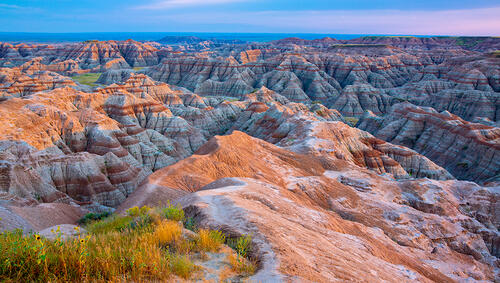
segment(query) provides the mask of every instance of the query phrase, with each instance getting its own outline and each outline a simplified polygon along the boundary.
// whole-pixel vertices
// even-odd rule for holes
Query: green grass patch
[[[459,46],[461,46],[467,48],[471,48],[475,46],[481,42],[485,40],[485,38],[483,37],[458,37],[455,39],[455,43]]]
[[[353,127],[358,123],[359,119],[360,118],[354,117],[344,117],[344,118],[347,123],[348,124]]]
[[[96,82],[100,76],[102,74],[100,73],[88,73],[84,74],[81,74],[70,77],[75,81],[83,85],[84,85],[93,86],[91,87],[97,86]]]
[[[384,44],[335,44],[330,46],[333,48],[359,48],[374,47],[379,48],[384,47],[388,47],[388,45]]]
[[[146,67],[134,67],[133,70],[136,71],[140,71],[144,69]]]
[[[364,36],[361,38],[366,39],[370,39],[374,40],[376,39],[393,38],[406,38],[404,39],[417,38],[413,36]]]
[[[496,58],[500,58],[500,50],[497,50],[490,53],[491,58],[492,57]]]

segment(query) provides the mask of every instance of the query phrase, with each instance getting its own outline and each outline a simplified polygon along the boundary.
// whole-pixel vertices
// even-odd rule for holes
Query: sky
[[[281,33],[365,34],[432,35],[489,35],[500,36],[500,0],[346,0],[342,1],[338,0],[0,0],[0,32],[204,32]]]

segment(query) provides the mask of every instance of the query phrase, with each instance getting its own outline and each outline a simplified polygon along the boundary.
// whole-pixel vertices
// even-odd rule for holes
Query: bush
[[[184,227],[189,230],[194,231],[196,230],[196,224],[193,218],[191,217],[189,217],[185,219],[184,223]]]
[[[78,224],[83,225],[87,224],[94,221],[103,219],[108,217],[112,214],[109,212],[103,212],[101,213],[89,213],[85,215],[85,216],[78,220]]]
[[[243,257],[247,257],[250,249],[251,239],[251,235],[244,235],[246,236],[239,237],[235,239],[232,239],[228,240],[228,245],[236,251],[238,255]]]
[[[175,221],[183,221],[185,217],[184,211],[180,205],[174,206],[169,203],[167,207],[163,209],[163,212],[166,218]]]
[[[246,236],[239,237],[235,239],[228,240],[228,245],[236,251],[237,255],[230,255],[229,260],[233,271],[234,271],[240,274],[249,275],[254,273],[256,269],[256,264],[248,259],[250,249],[251,241],[251,235],[244,235]]]

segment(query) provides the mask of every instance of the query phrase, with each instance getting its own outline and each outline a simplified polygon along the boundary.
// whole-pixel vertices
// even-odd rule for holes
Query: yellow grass
[[[209,252],[215,252],[219,250],[224,243],[225,241],[225,236],[222,232],[218,231],[212,231],[204,229],[200,229],[198,232],[198,236],[195,241],[196,242],[196,246],[200,251]]]
[[[169,220],[165,220],[157,227],[155,232],[154,235],[155,239],[159,242],[159,244],[163,246],[175,243],[175,242],[179,242],[182,237],[182,227],[176,222]]]
[[[231,254],[228,257],[231,267],[231,269],[235,272],[244,276],[247,276],[252,274],[255,273],[256,269],[256,264],[252,262],[246,258],[239,255]]]

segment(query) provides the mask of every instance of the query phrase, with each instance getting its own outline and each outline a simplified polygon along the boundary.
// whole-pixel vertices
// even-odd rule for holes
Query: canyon
[[[284,281],[313,282],[353,281],[424,282],[497,282],[500,275],[500,74],[500,37],[399,37],[367,36],[350,40],[289,38],[263,43],[175,36],[152,42],[91,40],[78,43],[0,43],[0,230],[20,229],[38,231],[60,224],[73,224],[88,212],[125,212],[128,208],[176,203],[202,227],[219,230],[233,237],[252,234],[251,256],[258,264],[258,270],[249,280],[265,282]]]

